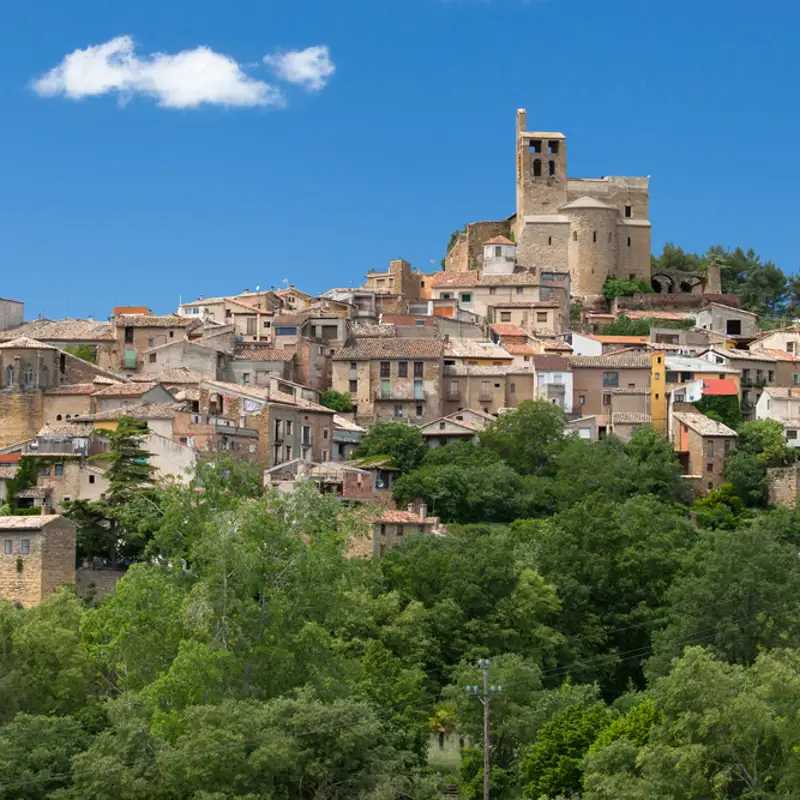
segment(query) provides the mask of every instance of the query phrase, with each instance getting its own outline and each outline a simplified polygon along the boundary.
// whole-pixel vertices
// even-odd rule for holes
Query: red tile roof
[[[484,245],[505,245],[516,246],[516,243],[501,235],[498,235],[484,242]]]
[[[17,454],[0,454],[0,464],[14,464],[19,462],[21,458],[21,454],[15,453]]]
[[[500,336],[518,336],[527,337],[530,335],[524,329],[517,325],[509,323],[496,323],[491,326],[492,330]]]
[[[472,270],[461,272],[437,272],[431,282],[432,288],[461,288],[474,287],[478,285],[480,280],[481,274],[479,270]]]
[[[737,387],[733,381],[725,379],[705,379],[703,382],[703,394],[714,396],[738,396]]]

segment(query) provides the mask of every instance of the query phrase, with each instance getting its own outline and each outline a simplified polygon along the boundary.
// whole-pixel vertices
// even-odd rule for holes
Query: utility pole
[[[483,794],[484,800],[490,800],[489,786],[490,770],[489,725],[489,708],[491,699],[501,694],[503,689],[502,685],[489,685],[489,671],[491,664],[490,659],[478,659],[477,664],[483,674],[483,686],[466,686],[467,693],[480,699],[484,707],[483,724],[484,779],[484,790]]]

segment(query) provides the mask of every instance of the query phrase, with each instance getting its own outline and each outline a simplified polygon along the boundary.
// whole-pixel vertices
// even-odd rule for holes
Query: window
[[[714,440],[707,440],[705,443],[705,452],[706,458],[714,458]]]
[[[380,390],[382,398],[387,398],[391,396],[391,391],[390,380],[384,378],[381,382],[381,386]]]
[[[787,430],[787,434],[786,432],[787,439],[794,440],[798,439],[797,438],[797,430]]]
[[[24,368],[23,375],[23,382],[25,387],[29,388],[33,386],[34,380],[34,372],[32,367],[30,364],[26,364]]]
[[[632,216],[632,209],[631,205],[627,204],[625,206],[625,217],[627,218],[631,218]]]
[[[461,296],[461,302],[465,304],[469,304],[472,302],[471,293],[462,293]]]
[[[440,299],[452,299],[452,293],[448,292],[441,292],[440,295]]]
[[[460,395],[460,387],[459,382],[454,380],[450,382],[449,387],[449,396],[452,398],[458,398]]]
[[[8,366],[6,372],[6,386],[14,386],[14,366]]]
[[[399,361],[398,364],[398,377],[404,378],[408,377],[408,361]]]
[[[380,364],[380,378],[389,378],[391,375],[391,366],[390,362],[386,361],[382,361]]]
[[[787,345],[787,352],[790,353],[794,353],[795,351],[795,343],[793,342],[788,342]]]
[[[496,295],[496,288],[494,287],[490,287],[489,290],[489,295]]]
[[[292,421],[285,421],[285,432],[287,436],[292,435],[293,425]]]
[[[577,231],[573,231],[573,241],[577,241],[578,239],[578,235]]]
[[[712,482],[709,482],[707,485],[708,490],[713,490],[714,486]]]
[[[511,312],[500,311],[500,321],[503,322],[511,322]]]
[[[726,333],[729,335],[741,335],[741,320],[732,320],[728,319],[730,320],[726,320]]]
[[[136,368],[137,357],[136,350],[132,348],[126,348],[124,351],[124,366],[127,368]]]
[[[552,246],[552,236],[548,236],[548,245],[551,246]]]
[[[774,371],[770,370],[768,372],[768,381],[773,383],[775,375]]]
[[[603,394],[603,406],[610,406],[611,404],[611,395],[609,394]]]
[[[558,155],[560,147],[560,142],[557,140],[549,140],[548,145],[548,154]]]
[[[399,404],[395,404],[394,409],[394,417],[397,418],[402,418],[403,416],[403,406]]]
[[[418,417],[422,417],[423,415],[423,405],[421,404],[417,404],[416,407],[416,416]]]
[[[174,331],[170,330],[169,333],[169,338],[174,338]]]
[[[297,329],[294,327],[283,326],[275,328],[275,336],[291,336],[296,335]]]
[[[480,392],[481,397],[492,397],[491,381],[481,381],[481,385]]]
[[[134,327],[129,326],[124,329],[124,344],[133,344],[134,340]]]
[[[62,420],[62,416],[63,415],[59,414],[56,417],[57,422]]]
[[[13,552],[13,540],[5,540],[4,545],[4,553],[7,554],[12,554]]]
[[[540,159],[534,159],[533,164],[533,177],[541,177],[542,173],[542,164]]]
[[[329,429],[324,429],[323,432],[323,439],[327,440],[329,437]]]
[[[423,399],[423,380],[414,380],[414,396],[415,400],[419,400]]]
[[[798,373],[794,373],[793,376],[793,382],[794,384],[798,384],[800,381],[800,376]]]
[[[63,463],[56,463],[55,466],[55,475],[58,476],[62,476],[64,470]]]
[[[631,247],[631,238],[629,237],[627,237],[627,247]]]
[[[502,247],[500,246],[495,246],[494,251],[494,252],[495,257],[499,257],[498,258],[502,256]]]
[[[95,484],[96,480],[96,476],[92,474],[88,475],[88,480],[89,484]],[[182,443],[185,443],[182,438]]]
[[[269,329],[271,325],[271,321],[267,320],[266,319],[263,323],[263,328],[265,329]]]
[[[548,173],[549,177],[555,177],[556,173],[556,170],[555,161],[549,161],[548,164]]]
[[[725,439],[724,442],[724,453],[726,454],[730,451],[731,445],[731,440],[729,439]]]
[[[446,427],[446,422],[442,421],[439,424],[439,428],[440,430],[444,430]]]
[[[43,366],[41,372],[40,385],[42,388],[46,388],[48,384],[48,368],[45,366]]]
[[[537,139],[529,140],[529,144],[530,152],[538,154],[542,152],[542,140]]]
[[[157,361],[157,354],[153,353],[149,354],[149,362],[152,363],[156,363]]]
[[[523,291],[523,287],[516,287],[516,292],[514,292],[518,295],[522,295],[524,290]]]
[[[30,539],[21,539],[21,545],[20,552],[23,554],[30,554]]]
[[[423,378],[423,370],[424,364],[420,361],[415,361],[413,364],[413,374],[415,378]]]
[[[548,319],[548,313],[546,312],[537,312],[536,316],[537,322],[544,322],[546,323]]]
[[[596,243],[597,241],[597,231],[593,231],[593,242]]]
[[[604,372],[602,376],[602,385],[605,387],[612,387],[617,388],[619,385],[619,372]]]
[[[154,339],[152,338],[148,338],[148,347],[150,348],[154,347]]]
[[[713,472],[713,468],[714,466],[712,462],[707,462],[706,466],[706,470],[708,473]]]
[[[516,390],[516,388],[514,383],[511,383],[510,386],[510,393],[514,394]]]
[[[249,372],[243,372],[242,375],[242,383],[246,385],[250,384],[251,376]]]
[[[423,320],[415,320],[415,326],[423,326],[425,325],[425,321]]]
[[[665,378],[667,383],[677,383],[679,380],[679,373],[675,371],[667,370]]]
[[[352,395],[352,393],[356,393],[358,389],[358,381],[356,380],[350,380],[349,383],[349,391]]]
[[[586,399],[585,395],[579,395],[578,400],[579,405],[585,405]]]

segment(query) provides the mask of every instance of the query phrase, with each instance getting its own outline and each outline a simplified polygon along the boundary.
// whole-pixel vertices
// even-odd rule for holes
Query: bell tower
[[[566,138],[562,133],[552,132],[527,132],[527,112],[521,108],[517,112],[517,225],[519,230],[522,226],[526,215],[556,214],[561,205],[567,203],[567,157]]]

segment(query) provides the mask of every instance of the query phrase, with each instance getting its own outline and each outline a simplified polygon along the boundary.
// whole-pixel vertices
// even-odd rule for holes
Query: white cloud
[[[167,108],[189,108],[207,104],[244,107],[285,105],[285,99],[279,89],[263,81],[250,77],[234,59],[205,47],[181,51],[175,54],[156,53],[142,57],[136,55],[134,40],[128,36],[119,36],[103,44],[70,53],[59,64],[33,83],[33,89],[41,96],[64,96],[73,99],[116,93],[124,99],[140,93],[156,98],[159,106]]]
[[[263,61],[273,68],[279,78],[290,83],[301,85],[309,91],[319,91],[325,86],[335,71],[335,66],[330,57],[329,48],[323,45],[310,47],[300,51],[292,51],[265,56]]]

